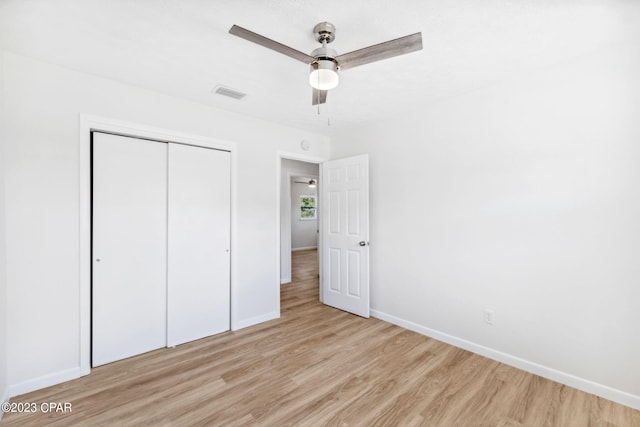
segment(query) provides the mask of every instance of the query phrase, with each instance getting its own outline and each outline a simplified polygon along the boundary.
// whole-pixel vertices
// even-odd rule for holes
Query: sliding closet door
[[[93,133],[93,228],[92,254],[93,258],[92,305],[92,365],[97,366],[166,346],[166,275],[167,231],[167,144],[132,138],[99,133]]]
[[[169,144],[168,231],[168,319],[167,342],[171,346],[230,330],[230,152],[177,144]]]

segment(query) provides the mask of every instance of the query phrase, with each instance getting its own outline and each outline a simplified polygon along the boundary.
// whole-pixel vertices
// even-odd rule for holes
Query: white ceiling
[[[0,0],[0,41],[3,48],[55,64],[248,115],[326,134],[334,129],[401,114],[448,98],[565,61],[614,44],[633,41],[640,23],[639,2],[632,0],[525,0],[462,0],[452,1],[382,0],[365,1],[329,0],[55,0]],[[333,49],[343,53],[419,31],[423,34],[424,50],[342,72],[340,86],[330,92],[328,104],[320,109],[312,107],[307,65],[227,33],[231,25],[236,24],[307,53],[319,46],[313,37],[312,27],[320,21],[331,21],[337,28]],[[213,95],[212,89],[220,84],[245,92],[249,95],[241,102]]]

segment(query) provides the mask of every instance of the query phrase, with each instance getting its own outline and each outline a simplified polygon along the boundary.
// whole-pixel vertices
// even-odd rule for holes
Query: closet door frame
[[[79,238],[80,242],[79,264],[80,298],[80,346],[79,351],[80,375],[88,375],[91,370],[91,267],[92,263],[91,252],[91,167],[92,157],[91,148],[92,132],[110,133],[130,137],[183,144],[226,151],[230,153],[231,212],[230,265],[231,278],[230,289],[230,320],[231,330],[236,330],[237,296],[237,262],[234,255],[237,243],[237,165],[236,146],[234,142],[204,137],[165,129],[86,114],[80,114],[79,168],[80,180],[80,204],[79,208],[80,220]]]

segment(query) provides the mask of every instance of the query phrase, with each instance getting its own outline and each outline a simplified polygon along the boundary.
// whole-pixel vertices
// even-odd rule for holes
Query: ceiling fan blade
[[[313,106],[326,103],[326,100],[328,91],[326,90],[319,90],[314,88],[313,90],[312,97],[312,104]]]
[[[298,60],[307,64],[311,64],[315,59],[315,58],[297,50],[253,32],[233,24],[229,31],[230,35],[231,34],[273,50],[297,60]]]
[[[421,33],[419,32],[414,34],[392,40],[340,55],[335,58],[338,63],[341,70],[347,69],[377,61],[417,51],[423,49]]]

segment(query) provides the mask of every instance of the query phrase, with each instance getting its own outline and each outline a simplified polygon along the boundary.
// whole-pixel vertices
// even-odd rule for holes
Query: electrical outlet
[[[484,320],[486,324],[493,325],[494,323],[495,317],[495,313],[493,310],[489,309],[485,309],[484,312]]]

